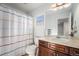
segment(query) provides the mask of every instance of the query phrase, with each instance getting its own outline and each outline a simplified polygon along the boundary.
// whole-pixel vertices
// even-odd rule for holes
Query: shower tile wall
[[[25,52],[26,46],[33,43],[33,20],[27,16],[18,12],[15,11],[15,10],[2,6],[0,6],[0,55],[3,56],[16,56],[25,54]]]

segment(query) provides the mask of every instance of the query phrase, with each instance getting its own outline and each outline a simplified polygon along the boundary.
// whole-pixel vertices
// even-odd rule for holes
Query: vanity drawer
[[[48,48],[48,42],[41,40],[39,40],[39,45],[41,45]]]
[[[74,48],[70,48],[70,54],[73,56],[79,56],[79,49]]]
[[[69,47],[62,45],[60,45],[56,44],[56,50],[63,53],[69,54]]]
[[[54,50],[56,50],[56,44],[52,43],[48,43],[48,48]]]

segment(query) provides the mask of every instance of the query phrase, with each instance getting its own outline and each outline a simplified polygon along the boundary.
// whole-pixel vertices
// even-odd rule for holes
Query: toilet
[[[26,48],[26,54],[30,55],[28,56],[33,56],[37,55],[37,46],[33,44],[34,45],[28,45]]]
[[[38,42],[39,44],[38,40],[39,41],[36,37],[34,40],[34,44],[28,45],[26,48],[26,54],[28,54],[30,56],[37,56],[38,54],[38,45],[39,47]]]

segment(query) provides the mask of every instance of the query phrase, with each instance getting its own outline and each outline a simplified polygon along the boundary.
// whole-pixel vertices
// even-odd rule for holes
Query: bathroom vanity
[[[41,56],[79,56],[79,43],[78,45],[79,41],[77,40],[73,40],[67,41],[63,41],[56,39],[46,39],[42,40],[39,40],[39,51],[38,55]]]

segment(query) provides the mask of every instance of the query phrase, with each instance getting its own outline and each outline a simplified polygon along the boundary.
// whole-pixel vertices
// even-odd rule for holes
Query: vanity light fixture
[[[71,4],[69,3],[53,3],[50,8],[50,9],[55,10],[59,10],[60,9],[69,7]]]

